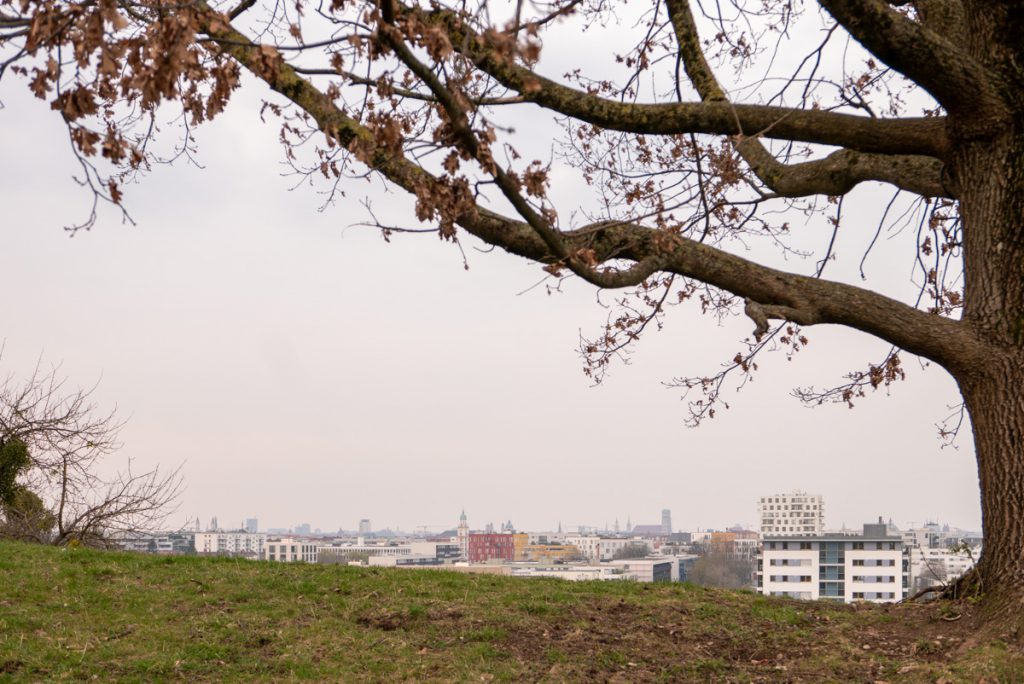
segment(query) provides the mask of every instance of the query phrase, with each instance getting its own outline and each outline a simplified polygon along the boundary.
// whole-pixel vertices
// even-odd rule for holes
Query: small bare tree
[[[118,434],[123,424],[113,413],[100,412],[92,399],[93,390],[68,390],[58,367],[46,370],[39,363],[27,380],[18,381],[12,373],[0,380],[0,446],[19,444],[27,451],[27,460],[18,468],[16,490],[0,508],[0,536],[60,545],[74,542],[91,546],[110,546],[120,534],[151,530],[159,526],[173,510],[182,486],[180,467],[166,473],[157,468],[140,473],[133,471],[130,460],[126,470],[107,477],[102,473],[102,460],[119,449]]]

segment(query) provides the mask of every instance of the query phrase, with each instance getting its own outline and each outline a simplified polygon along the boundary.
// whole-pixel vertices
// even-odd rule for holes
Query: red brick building
[[[470,533],[468,537],[468,559],[470,563],[481,563],[494,559],[514,560],[514,535],[506,533]]]

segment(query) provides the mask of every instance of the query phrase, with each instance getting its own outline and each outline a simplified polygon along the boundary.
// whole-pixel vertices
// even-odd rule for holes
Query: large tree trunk
[[[965,364],[951,370],[957,379],[971,417],[979,471],[985,547],[977,573],[989,605],[1012,609],[1019,617],[1024,597],[1024,118],[1020,114],[1020,94],[1012,84],[1022,76],[1005,70],[1021,70],[1006,57],[1020,50],[1020,45],[999,45],[1000,27],[992,17],[975,17],[968,40],[976,57],[993,70],[1003,70],[1004,97],[1014,112],[1009,121],[989,122],[980,116],[962,116],[949,120],[954,149],[947,175],[959,192],[963,230],[965,276],[963,317],[976,331],[978,344],[975,350],[965,350]]]
[[[980,590],[996,604],[1004,605],[1006,599],[1024,598],[1024,359],[1019,356],[994,359],[984,375],[960,384],[971,415],[979,473],[984,534],[984,548],[979,568]],[[1022,610],[1018,602],[1015,610]]]

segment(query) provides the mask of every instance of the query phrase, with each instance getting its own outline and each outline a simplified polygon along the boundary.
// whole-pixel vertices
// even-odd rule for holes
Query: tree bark
[[[984,547],[978,570],[982,590],[992,608],[1011,608],[1018,620],[1024,595],[1024,120],[1018,115],[998,130],[982,136],[976,121],[949,120],[955,147],[949,170],[960,197],[963,226],[965,284],[963,318],[986,348],[983,362],[950,369],[958,381],[971,419],[978,464],[984,534]]]
[[[978,569],[982,591],[995,607],[1005,607],[1005,599],[1011,600],[1019,612],[1024,593],[1024,391],[1024,358],[1019,354],[995,357],[986,373],[960,385],[971,416],[979,474],[984,534],[984,547]]]

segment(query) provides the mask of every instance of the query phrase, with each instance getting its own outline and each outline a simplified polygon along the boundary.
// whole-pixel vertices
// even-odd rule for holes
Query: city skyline
[[[264,533],[282,533],[299,534],[293,531],[301,525],[309,525],[314,534],[331,535],[341,531],[354,535],[363,534],[358,524],[363,519],[357,520],[356,525],[325,526],[304,520],[288,524],[263,524],[263,518],[256,516],[259,521],[258,531]],[[555,532],[560,525],[565,533],[575,532],[580,528],[602,532],[615,532],[615,520],[608,523],[590,523],[582,522],[570,524],[560,520],[551,525],[529,526],[520,525],[511,518],[516,530]],[[948,525],[952,528],[980,533],[980,528],[966,526],[939,516],[900,521],[881,514],[885,522],[890,522],[902,530],[911,529],[933,524]],[[433,526],[416,524],[405,526],[373,526],[369,533],[391,532],[432,535],[447,531],[455,531],[458,527],[458,517],[449,526]],[[741,520],[728,525],[692,526],[673,522],[672,532],[688,532],[713,530],[721,531],[737,528],[758,532],[758,527],[755,523],[744,524]],[[842,530],[858,530],[864,523],[876,521],[879,515],[867,515],[862,520],[841,522],[833,526],[826,524],[823,529],[830,532]],[[242,525],[233,526],[233,518],[215,515],[208,519],[219,521],[219,529],[226,530],[246,529],[245,522],[252,520],[251,516],[244,518]],[[496,519],[468,525],[471,531],[483,531],[489,524],[493,524],[496,532],[503,522]],[[169,525],[168,529],[195,527],[196,518],[189,518],[178,526]],[[633,520],[633,527],[658,525],[642,520]],[[627,533],[626,524],[623,519],[619,519],[622,535]],[[204,530],[211,528],[199,518],[199,529]],[[467,511],[467,522],[473,517]]]

